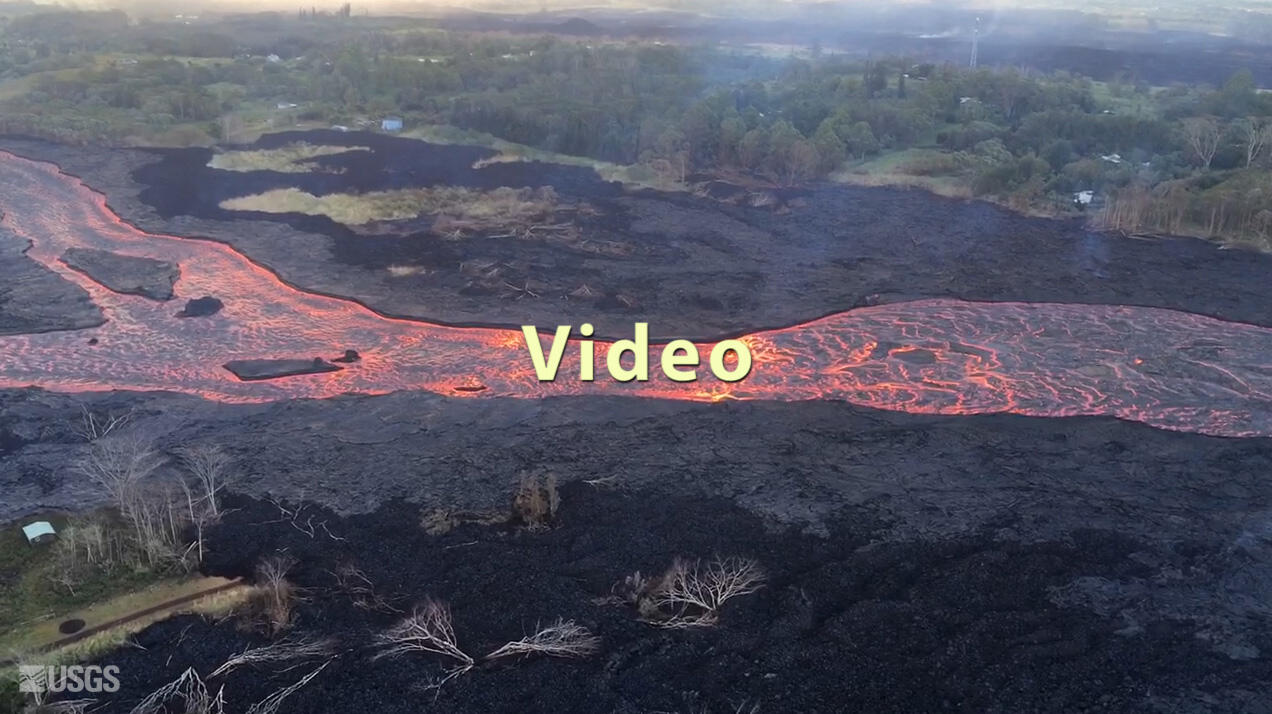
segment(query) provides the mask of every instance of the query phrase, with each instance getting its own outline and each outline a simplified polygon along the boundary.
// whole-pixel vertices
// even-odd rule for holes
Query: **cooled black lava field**
[[[1235,345],[1199,337],[1177,347],[1207,372],[1138,372],[1204,396],[1219,388],[1252,411],[1253,437],[1207,435],[1180,410],[1170,431],[1105,415],[1112,398],[1086,394],[1078,416],[1040,418],[1011,413],[921,415],[899,390],[886,411],[833,399],[720,401],[622,396],[486,396],[425,388],[297,400],[286,385],[327,378],[311,374],[241,386],[237,402],[190,387],[189,374],[235,377],[174,346],[171,364],[143,364],[155,391],[112,390],[120,369],[93,363],[138,314],[175,346],[187,331],[239,330],[234,290],[208,290],[225,308],[210,317],[176,317],[183,304],[218,283],[195,258],[180,263],[172,301],[116,293],[58,262],[61,253],[15,231],[0,241],[30,241],[2,265],[39,291],[0,293],[0,375],[26,351],[49,355],[69,333],[77,342],[58,355],[95,378],[71,385],[32,378],[0,395],[0,519],[13,520],[46,508],[83,509],[105,501],[69,467],[87,448],[73,428],[82,410],[135,413],[134,422],[166,450],[193,443],[222,445],[240,469],[223,521],[208,534],[205,573],[251,577],[262,557],[287,556],[300,595],[290,637],[332,638],[337,655],[315,678],[284,701],[279,713],[368,712],[1272,712],[1272,441],[1260,430],[1272,402],[1263,385],[1272,361],[1232,363]],[[508,163],[471,168],[490,152],[351,132],[267,135],[262,148],[300,140],[372,148],[318,160],[336,173],[227,172],[206,167],[209,152],[84,149],[6,138],[0,148],[57,165],[100,192],[118,219],[75,230],[171,270],[147,249],[157,234],[216,240],[247,257],[241,264],[306,295],[345,297],[384,315],[465,327],[594,322],[600,335],[628,337],[634,321],[649,321],[653,336],[711,338],[789,327],[836,312],[926,299],[1158,307],[1217,318],[1243,336],[1272,325],[1272,258],[1191,239],[1135,239],[1086,231],[1079,222],[1024,218],[983,203],[942,200],[917,192],[820,186],[797,190],[704,184],[698,193],[666,194],[605,183],[584,168]],[[219,207],[224,199],[290,186],[314,193],[428,186],[552,186],[564,201],[590,204],[579,220],[590,244],[495,238],[441,241],[418,222],[365,235],[316,216],[232,212]],[[149,627],[100,661],[121,666],[123,687],[100,711],[123,712],[190,666],[220,687],[236,713],[313,669],[265,666],[209,677],[225,659],[267,639],[238,622],[185,615]],[[563,617],[600,636],[598,652],[583,660],[530,658],[482,664],[431,689],[446,661],[428,653],[378,659],[374,636],[430,596],[450,604],[458,643],[477,656]],[[630,574],[660,574],[674,559],[719,557],[753,557],[768,575],[762,590],[726,603],[714,628],[665,629],[641,621],[634,607],[612,600]],[[558,517],[542,532],[488,516],[508,512],[519,478],[552,474],[561,485]],[[1114,381],[1131,373],[1110,345],[1105,365],[1071,365],[1073,373]],[[365,353],[347,371],[386,369],[373,346],[321,344],[326,359],[354,347]],[[0,199],[17,230],[42,197],[9,193]],[[334,574],[356,566],[379,598],[372,608]],[[242,334],[294,329],[281,312]],[[1138,340],[1147,330],[1129,310],[1117,327]],[[1005,328],[1048,344],[1062,329]],[[497,268],[498,281],[473,276],[470,264]],[[84,303],[86,293],[102,304],[105,326]],[[62,316],[40,308],[56,297],[69,307]],[[418,266],[419,274],[394,278],[390,266]],[[449,529],[436,527],[439,513],[459,514]],[[214,244],[182,240],[193,254]],[[0,160],[0,180],[19,173]]]

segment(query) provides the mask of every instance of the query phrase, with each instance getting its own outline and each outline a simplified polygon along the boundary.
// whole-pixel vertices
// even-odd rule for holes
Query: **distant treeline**
[[[453,32],[389,25],[380,20],[266,16],[249,25],[244,18],[203,26],[129,24],[123,14],[57,12],[15,18],[4,31],[0,75],[29,81],[28,90],[5,101],[0,128],[79,141],[109,141],[171,126],[233,141],[236,114],[247,106],[297,105],[298,118],[346,125],[395,113],[411,123],[452,124],[537,148],[629,164],[681,177],[697,172],[731,172],[786,183],[814,180],[885,153],[917,148],[927,151],[896,168],[907,175],[952,177],[978,195],[1037,210],[1072,209],[1074,193],[1088,191],[1104,200],[1104,224],[1130,231],[1185,231],[1267,242],[1272,225],[1266,167],[1272,96],[1259,92],[1249,72],[1239,72],[1222,87],[1150,87],[1132,80],[1101,85],[1079,76],[937,66],[896,58],[865,62],[832,55],[777,58],[716,48]]]

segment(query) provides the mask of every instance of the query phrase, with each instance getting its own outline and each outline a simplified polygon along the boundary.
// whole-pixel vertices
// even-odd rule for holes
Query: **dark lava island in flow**
[[[149,258],[125,255],[89,248],[70,248],[62,255],[62,262],[73,269],[79,271],[112,291],[123,294],[137,295],[159,301],[167,301],[174,297],[173,287],[180,274],[179,265]]]

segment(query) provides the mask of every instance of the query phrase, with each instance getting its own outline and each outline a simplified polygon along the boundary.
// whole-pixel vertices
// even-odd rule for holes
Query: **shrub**
[[[537,531],[545,530],[551,527],[555,520],[560,503],[559,493],[555,476],[550,473],[544,477],[526,475],[522,477],[513,502],[513,514],[528,530]]]
[[[719,610],[728,600],[758,591],[763,585],[767,576],[755,561],[742,558],[715,559],[705,564],[700,561],[687,561],[677,558],[661,576],[646,578],[638,572],[626,578],[620,586],[625,593],[624,600],[636,606],[642,620],[661,627],[676,628],[714,626],[719,622]]]
[[[272,636],[288,628],[291,624],[294,601],[297,596],[296,589],[287,578],[287,574],[295,564],[294,559],[286,556],[275,556],[260,563],[256,570],[256,581],[246,603],[251,621],[261,626]]]

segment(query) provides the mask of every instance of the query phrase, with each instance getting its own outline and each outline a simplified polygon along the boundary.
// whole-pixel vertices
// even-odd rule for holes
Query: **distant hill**
[[[554,31],[562,34],[587,36],[604,34],[604,30],[596,24],[583,19],[575,17],[565,21],[555,26]]]

